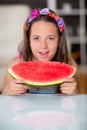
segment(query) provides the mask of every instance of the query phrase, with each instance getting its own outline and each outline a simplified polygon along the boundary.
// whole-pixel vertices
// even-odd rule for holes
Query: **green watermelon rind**
[[[10,67],[8,70],[8,72],[11,76],[12,77],[15,79],[17,79],[24,80],[26,85],[29,85],[37,87],[38,86],[42,87],[45,86],[45,87],[48,86],[53,85],[60,84],[64,82],[65,78],[61,79],[62,80],[56,80],[49,82],[37,82],[33,81],[35,82],[27,80],[25,81],[26,80],[16,75],[11,69]],[[75,67],[71,67],[73,68],[73,73],[67,77],[66,78],[68,78],[73,77],[76,72],[76,68]]]

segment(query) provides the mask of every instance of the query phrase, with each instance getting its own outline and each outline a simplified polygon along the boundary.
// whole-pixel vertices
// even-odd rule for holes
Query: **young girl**
[[[71,65],[76,67],[77,69],[77,66],[74,60],[69,56],[67,47],[67,43],[65,35],[65,25],[63,19],[57,15],[54,11],[47,9],[49,8],[45,8],[40,10],[38,9],[34,9],[32,12],[30,17],[28,17],[24,25],[24,38],[23,42],[19,45],[18,49],[19,53],[19,56],[13,59],[10,64],[10,67],[21,62],[26,61],[55,61],[64,62]],[[60,86],[58,85],[47,87],[36,88],[34,87],[30,87],[26,85],[25,86],[25,81],[21,80],[16,80],[11,77],[7,72],[5,77],[4,86],[3,84],[2,94],[11,95],[17,95],[22,94],[27,92],[32,93],[62,93],[71,95],[74,94],[78,93],[78,73],[75,74],[74,77],[66,79]]]

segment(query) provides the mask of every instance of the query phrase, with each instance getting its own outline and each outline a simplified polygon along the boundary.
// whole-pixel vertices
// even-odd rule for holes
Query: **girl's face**
[[[30,37],[30,45],[33,56],[33,59],[31,60],[36,61],[48,61],[52,60],[55,55],[56,52],[58,47],[58,42],[59,38],[57,28],[58,27],[54,26],[56,25],[50,22],[41,21],[37,22],[33,23],[33,24],[31,28]]]

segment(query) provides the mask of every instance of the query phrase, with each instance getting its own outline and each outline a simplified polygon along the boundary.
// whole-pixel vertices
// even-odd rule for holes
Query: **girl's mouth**
[[[47,58],[49,53],[50,52],[39,52],[41,58]]]

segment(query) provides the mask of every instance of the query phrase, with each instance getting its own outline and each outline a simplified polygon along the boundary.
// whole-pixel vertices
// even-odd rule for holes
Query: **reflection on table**
[[[81,95],[71,96],[63,95],[59,95],[51,94],[53,95],[47,94],[49,95],[43,94],[23,94],[25,95],[15,96],[5,96],[1,95],[0,98],[0,130],[59,130],[87,130],[87,118],[86,114],[87,106],[87,95]]]

